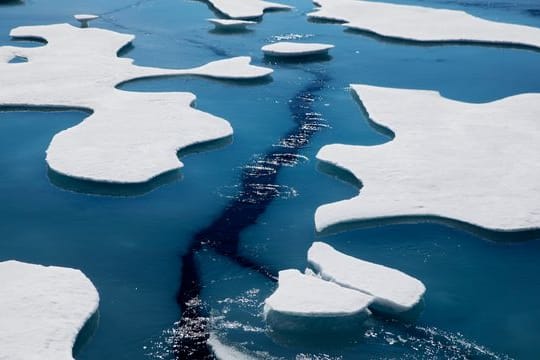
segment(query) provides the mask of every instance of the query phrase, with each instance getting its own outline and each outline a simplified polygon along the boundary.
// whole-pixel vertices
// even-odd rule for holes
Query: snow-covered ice
[[[67,24],[20,27],[11,30],[11,37],[26,37],[46,39],[47,45],[31,48],[21,48],[9,46],[0,47],[0,106],[48,106],[68,108],[81,108],[93,111],[91,115],[78,125],[56,134],[48,148],[46,160],[54,171],[74,178],[105,182],[126,183],[138,183],[147,181],[163,173],[184,166],[177,158],[177,151],[188,146],[228,137],[233,133],[228,121],[190,107],[196,96],[187,92],[163,93],[143,93],[123,91],[116,88],[118,84],[138,78],[174,75],[196,75],[224,79],[250,79],[263,77],[272,73],[271,69],[250,65],[250,57],[239,57],[216,61],[191,69],[165,69],[133,65],[133,59],[117,57],[117,52],[133,40],[135,36],[96,28],[81,29]],[[28,63],[12,64],[6,63],[15,56],[28,58]]]
[[[393,4],[374,1],[352,0],[314,0],[315,4],[319,6],[317,10],[307,15],[312,18],[345,22],[344,27],[368,32],[387,37],[417,41],[434,42],[444,41],[498,43],[540,47],[540,29],[533,27],[496,22],[483,19],[470,15],[463,11],[440,9],[416,6]]]
[[[266,45],[261,49],[265,55],[284,57],[290,57],[307,56],[314,55],[327,54],[330,49],[335,46],[329,44],[315,43],[310,43],[288,42],[284,41],[282,42],[278,42]]]
[[[334,144],[323,147],[316,156],[319,160],[348,171],[364,184],[358,196],[351,199],[324,205],[318,208],[314,216],[318,232],[334,225],[367,220],[389,218],[400,219],[407,216],[422,216],[454,219],[488,229],[506,231],[535,229],[540,227],[540,135],[539,117],[540,113],[540,94],[522,94],[483,104],[466,103],[443,98],[438,92],[384,88],[352,84],[352,89],[358,96],[372,120],[394,132],[396,137],[385,145],[369,146]]]
[[[358,291],[345,288],[334,283],[323,280],[317,277],[303,274],[296,270],[291,269],[279,271],[278,287],[274,293],[265,300],[264,312],[267,323],[276,331],[295,331],[304,332],[337,330],[342,331],[353,328],[361,324],[370,313],[367,307],[372,303],[373,297]]]
[[[215,29],[218,30],[245,30],[247,26],[257,24],[257,23],[253,21],[243,20],[227,19],[223,19],[211,18],[212,19],[208,19],[208,21],[215,25]]]
[[[37,265],[13,261],[0,262],[0,359],[13,360],[73,360],[72,349],[78,334],[90,317],[97,311],[99,300],[98,292],[92,283],[81,271],[69,268]]]
[[[98,15],[86,14],[77,14],[73,16],[76,20],[80,22],[81,26],[81,27],[85,28],[88,27],[89,20],[90,21],[94,20],[100,17]]]
[[[284,10],[291,9],[290,6],[277,3],[258,0],[208,0],[208,2],[223,14],[233,19],[253,19],[261,17],[266,10]]]
[[[420,304],[426,289],[422,282],[398,270],[362,260],[342,253],[325,243],[319,242],[314,242],[308,251],[308,262],[321,278],[348,288],[353,289],[372,295],[374,299],[369,308],[391,315],[397,315],[411,310]]]

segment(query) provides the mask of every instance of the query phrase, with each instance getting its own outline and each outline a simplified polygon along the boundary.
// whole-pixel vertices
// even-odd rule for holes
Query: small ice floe
[[[255,358],[239,350],[234,347],[227,345],[220,341],[217,335],[211,333],[207,341],[207,344],[210,348],[216,359],[221,360],[255,360]]]
[[[290,269],[279,272],[278,288],[272,295],[265,300],[264,315],[269,326],[274,330],[280,332],[299,332],[303,333],[324,332],[346,332],[356,329],[362,325],[370,313],[368,307],[373,300],[373,296],[354,290],[345,288],[334,283],[323,280],[317,277],[302,274],[298,270]]]
[[[55,135],[47,150],[46,160],[50,168],[57,173],[77,179],[121,184],[146,182],[164,173],[179,169],[184,166],[177,156],[178,151],[185,148],[229,137],[234,131],[226,120],[192,108],[196,95],[186,92],[162,93],[133,92],[118,90],[117,85],[134,79],[176,75],[194,75],[222,79],[240,80],[262,78],[272,73],[272,69],[250,65],[250,57],[238,57],[215,61],[192,69],[166,69],[133,65],[133,59],[117,57],[119,50],[133,41],[134,36],[97,28],[82,29],[66,24],[20,27],[13,29],[10,34],[15,38],[39,38],[47,41],[46,45],[32,48],[0,47],[0,78],[2,82],[0,89],[0,106],[39,106],[84,109],[92,113],[84,121]],[[6,63],[15,55],[27,58],[29,62],[21,66]]]
[[[266,10],[286,10],[291,9],[291,6],[270,2],[258,0],[208,0],[208,2],[223,14],[233,19],[253,19],[261,17]]]
[[[54,360],[73,360],[72,348],[81,329],[97,310],[99,301],[99,296],[97,290],[91,282],[83,273],[76,269],[29,264],[16,261],[5,261],[0,263],[0,359],[21,360],[33,359]]]
[[[74,17],[76,20],[80,22],[81,26],[81,28],[87,28],[90,21],[91,21],[96,19],[100,17],[98,15],[86,14],[78,14],[74,15]]]
[[[431,91],[384,88],[362,85],[352,85],[352,89],[364,106],[371,120],[396,134],[393,140],[378,146],[363,146],[335,144],[325,146],[316,154],[319,161],[349,172],[364,185],[357,196],[350,199],[323,205],[316,210],[315,219],[317,231],[371,221],[410,221],[411,216],[440,219],[450,219],[497,231],[522,231],[540,228],[540,167],[537,160],[540,149],[540,128],[537,123],[540,112],[540,94],[522,94],[487,103],[477,104],[461,102],[444,98],[437,92]]]
[[[347,288],[357,290],[373,296],[373,302],[369,307],[376,311],[393,316],[403,314],[412,310],[420,304],[426,289],[422,282],[400,271],[381,265],[361,260],[339,252],[329,245],[321,242],[314,242],[308,252],[308,263],[321,278],[335,283]]]
[[[430,8],[426,7],[357,0],[313,0],[319,7],[316,11],[307,15],[311,18],[343,22],[345,27],[386,37],[416,41],[435,42],[472,42],[495,43],[521,45],[535,47],[540,47],[540,29],[528,26],[509,24],[486,20],[470,15],[463,11]]]
[[[324,55],[328,53],[328,51],[335,46],[330,44],[314,43],[310,43],[288,42],[284,41],[263,46],[261,49],[265,55],[269,56],[280,57],[299,57],[303,56]]]
[[[243,20],[229,19],[219,19],[213,18],[207,20],[215,25],[215,30],[224,31],[241,31],[246,30],[246,26],[258,24],[254,21]]]

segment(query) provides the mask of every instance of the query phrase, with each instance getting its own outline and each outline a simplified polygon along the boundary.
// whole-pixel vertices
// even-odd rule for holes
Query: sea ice
[[[262,17],[265,10],[287,10],[292,8],[290,6],[276,3],[258,0],[208,0],[208,2],[223,14],[234,19],[252,19]]]
[[[211,18],[213,19],[208,19],[208,21],[215,25],[215,29],[218,30],[245,30],[248,25],[252,25],[257,24],[256,22],[252,21],[243,20],[227,19],[219,19]]]
[[[77,14],[73,16],[75,17],[74,18],[81,23],[81,27],[84,28],[88,27],[88,22],[96,19],[100,17],[99,16],[90,14]]]
[[[255,358],[233,347],[223,344],[215,334],[211,333],[207,341],[207,343],[217,360],[255,360]]]
[[[305,275],[294,269],[279,271],[278,289],[265,300],[264,314],[267,322],[274,330],[289,332],[348,331],[361,325],[370,313],[367,308],[373,300],[371,296],[355,290],[348,289],[331,282],[326,281],[314,276]]]
[[[314,242],[308,251],[308,263],[322,278],[348,288],[360,291],[370,295],[374,298],[370,308],[389,315],[397,315],[410,311],[420,304],[426,289],[422,282],[400,271],[377,264],[361,260],[339,252],[329,245],[321,242]]]
[[[99,300],[98,292],[91,282],[81,271],[69,268],[29,264],[16,261],[5,261],[0,263],[0,359],[13,360],[73,360],[72,349],[78,334],[88,319],[97,311]]]
[[[437,41],[498,43],[540,47],[540,29],[528,26],[509,24],[486,20],[470,15],[463,11],[440,9],[416,6],[393,4],[374,1],[352,0],[314,0],[315,4],[319,6],[317,10],[307,15],[312,18],[344,22],[344,27],[369,32],[382,36],[407,40],[431,42]]]
[[[483,104],[465,103],[444,98],[436,91],[394,89],[352,84],[352,89],[358,96],[372,120],[394,132],[396,137],[385,145],[369,146],[334,144],[323,147],[316,156],[319,160],[348,171],[364,184],[359,195],[351,199],[321,206],[316,210],[315,221],[317,230],[322,231],[334,225],[374,219],[393,218],[397,220],[410,216],[447,218],[498,231],[528,230],[540,228],[540,164],[537,157],[540,152],[540,129],[538,122],[540,111],[540,94],[522,94]]]
[[[138,183],[147,181],[163,173],[184,166],[177,158],[177,151],[188,146],[227,137],[232,134],[232,129],[227,121],[191,107],[196,96],[187,92],[165,93],[143,93],[123,91],[116,88],[120,83],[139,78],[174,75],[196,75],[224,79],[250,79],[263,77],[272,73],[271,69],[250,65],[250,57],[239,57],[216,61],[191,69],[165,69],[133,65],[133,59],[117,57],[117,52],[133,40],[134,36],[96,28],[81,29],[67,24],[42,26],[17,27],[10,32],[13,37],[26,37],[46,39],[47,45],[32,48],[0,47],[0,106],[45,106],[86,109],[92,111],[91,115],[79,124],[55,135],[47,151],[46,159],[51,169],[61,174],[80,179],[119,183]],[[28,59],[28,63],[14,64],[6,63],[14,56],[21,56]]]
[[[305,56],[327,54],[330,49],[335,46],[329,44],[313,43],[309,43],[287,42],[283,41],[263,46],[262,49],[265,55],[280,57],[292,57]]]

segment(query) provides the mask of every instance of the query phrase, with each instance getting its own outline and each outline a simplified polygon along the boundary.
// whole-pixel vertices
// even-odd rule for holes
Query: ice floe
[[[72,349],[78,334],[90,317],[97,311],[99,300],[98,292],[91,282],[83,273],[78,270],[67,268],[29,264],[16,261],[5,261],[0,263],[0,359],[19,360],[73,360]]]
[[[315,276],[305,275],[294,269],[279,271],[278,289],[265,300],[264,314],[267,322],[274,330],[289,332],[347,331],[357,327],[362,324],[370,313],[367,307],[372,303],[373,297],[355,290],[348,289],[334,283],[323,280]]]
[[[76,20],[80,22],[82,28],[84,28],[88,27],[89,20],[90,21],[100,18],[99,17],[98,15],[86,14],[77,14],[73,16]]]
[[[211,333],[207,341],[207,343],[215,357],[219,360],[254,360],[255,358],[235,348],[225,344],[221,342],[219,338],[213,333]]]
[[[218,11],[227,16],[234,19],[252,19],[262,17],[265,10],[287,10],[292,8],[290,6],[277,3],[258,0],[207,0],[211,5],[215,7]]]
[[[275,43],[266,45],[261,49],[265,55],[280,57],[294,57],[316,55],[327,54],[330,49],[335,46],[329,44],[315,43],[307,43],[289,42],[283,41]]]
[[[358,96],[372,120],[394,132],[396,137],[386,144],[374,146],[359,146],[336,144],[324,146],[316,156],[319,160],[348,171],[363,183],[359,195],[351,199],[321,206],[315,211],[316,230],[321,231],[334,225],[376,219],[422,216],[452,219],[493,230],[506,231],[535,229],[540,227],[540,165],[537,158],[540,153],[540,128],[538,124],[540,112],[540,94],[522,94],[483,104],[466,103],[443,98],[438,92],[430,91],[395,89],[352,84],[352,89]]]
[[[228,121],[190,107],[196,96],[187,92],[163,93],[142,93],[123,91],[116,88],[118,84],[138,78],[175,75],[196,75],[224,79],[250,79],[263,77],[272,73],[271,69],[250,65],[250,57],[239,57],[216,61],[190,69],[165,69],[133,65],[133,59],[117,57],[117,52],[133,40],[135,36],[96,28],[81,29],[67,24],[20,27],[11,30],[11,37],[46,39],[47,45],[32,48],[0,47],[0,106],[40,106],[87,109],[93,113],[81,123],[55,135],[47,151],[46,159],[51,169],[61,174],[80,179],[120,183],[138,183],[147,181],[163,173],[184,166],[177,158],[177,151],[188,146],[228,137],[233,133]],[[28,63],[14,64],[6,63],[14,56],[21,56],[28,59]]]
[[[382,36],[416,41],[433,42],[447,41],[456,42],[476,42],[509,44],[540,47],[540,29],[528,26],[509,24],[486,20],[470,15],[462,11],[430,8],[426,7],[393,4],[374,1],[352,0],[313,0],[319,7],[316,11],[307,15],[312,18],[344,22],[344,27],[369,32]]]
[[[323,279],[334,282],[342,286],[369,294],[374,297],[373,303],[369,307],[373,309],[389,315],[398,315],[412,310],[420,304],[426,289],[422,282],[400,271],[377,264],[369,262],[341,253],[329,245],[321,242],[314,242],[308,251],[308,263],[317,273]]]
[[[215,25],[215,29],[218,30],[245,30],[247,26],[256,24],[256,22],[252,21],[245,20],[225,19],[219,19],[211,18],[213,19],[208,19],[208,21]]]

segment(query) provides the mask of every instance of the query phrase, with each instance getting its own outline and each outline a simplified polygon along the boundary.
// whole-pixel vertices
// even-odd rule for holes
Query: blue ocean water
[[[67,22],[75,24],[74,13],[94,13],[103,15],[91,25],[137,35],[132,47],[122,54],[145,66],[188,67],[231,56],[252,55],[254,63],[274,68],[271,83],[238,83],[190,77],[151,79],[122,84],[122,89],[132,91],[190,91],[198,96],[196,107],[229,120],[235,131],[232,143],[220,149],[186,156],[180,177],[158,184],[135,196],[93,196],[57,186],[46,168],[44,152],[54,134],[83,120],[86,114],[79,111],[0,111],[0,258],[79,268],[94,282],[101,295],[98,325],[89,341],[76,352],[76,359],[179,359],[178,346],[196,346],[197,334],[185,333],[188,308],[176,301],[194,290],[186,280],[196,280],[203,329],[217,334],[222,341],[263,358],[332,359],[454,358],[473,359],[515,358],[536,359],[540,354],[540,318],[539,241],[507,238],[502,241],[452,225],[436,223],[388,224],[323,236],[314,234],[313,212],[321,204],[354,196],[358,189],[319,170],[315,155],[324,144],[339,143],[371,145],[385,143],[389,138],[370,127],[347,87],[351,82],[393,87],[437,90],[449,98],[471,102],[485,102],[520,93],[540,91],[540,52],[514,48],[471,45],[423,45],[392,41],[345,31],[339,25],[308,22],[304,15],[314,7],[310,1],[288,0],[282,2],[295,6],[294,11],[269,13],[251,32],[230,34],[215,33],[205,19],[215,15],[204,2],[177,0],[104,1],[32,0],[0,2],[0,45],[12,44],[8,31],[15,26]],[[267,276],[285,268],[305,268],[307,249],[316,238],[352,255],[400,269],[421,279],[428,287],[423,314],[413,326],[375,318],[353,339],[285,339],[267,333],[261,315],[261,302],[274,290],[275,282]],[[402,0],[406,3],[464,10],[481,17],[540,27],[540,4],[533,0],[502,1]],[[335,44],[330,58],[304,63],[267,61],[260,52],[260,46],[280,38],[297,38]],[[253,173],[252,167],[259,164],[267,165],[269,174]],[[302,124],[314,125],[314,132],[297,132]],[[37,46],[28,42],[16,42],[22,46]]]

